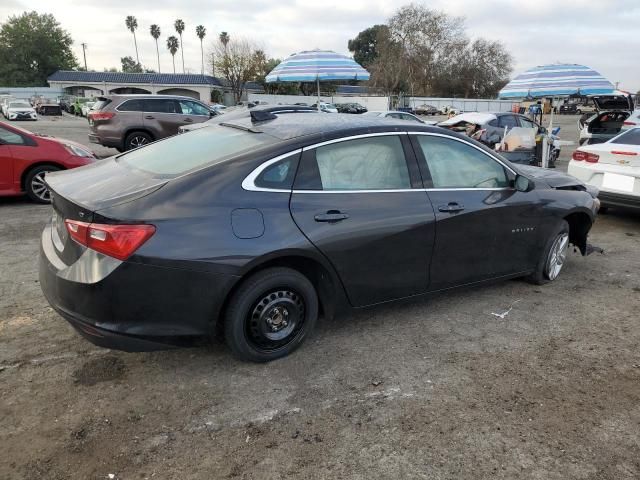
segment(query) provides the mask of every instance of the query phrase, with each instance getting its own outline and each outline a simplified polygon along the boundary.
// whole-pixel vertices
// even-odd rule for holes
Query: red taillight
[[[611,151],[612,154],[617,155],[638,156],[637,155],[639,154],[637,152],[621,151]]]
[[[131,255],[145,242],[155,233],[155,226],[146,224],[130,225],[91,224],[72,220],[66,220],[65,222],[68,232],[73,239],[80,244],[98,252],[121,260],[125,260]]]
[[[578,161],[585,161],[591,163],[597,163],[599,159],[599,156],[595,154],[582,151],[578,150],[575,150],[572,155],[572,159]]]
[[[632,126],[636,125],[636,123],[634,122],[629,121],[625,121],[624,120],[623,125]]]
[[[90,112],[88,115],[89,119],[92,119],[93,121],[100,120],[109,120],[115,116],[115,112]]]

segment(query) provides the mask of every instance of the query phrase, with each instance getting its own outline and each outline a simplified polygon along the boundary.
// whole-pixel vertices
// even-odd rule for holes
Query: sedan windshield
[[[9,104],[9,108],[31,108],[31,105],[25,102],[12,102]]]
[[[202,167],[219,163],[244,153],[275,143],[277,139],[264,133],[252,132],[242,129],[219,125],[206,127],[150,144],[144,147],[130,151],[117,157],[117,161],[121,164],[153,175],[168,178],[174,177]]]

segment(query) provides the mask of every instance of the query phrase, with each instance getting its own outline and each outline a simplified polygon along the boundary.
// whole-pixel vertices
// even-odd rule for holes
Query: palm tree
[[[136,38],[135,31],[138,27],[137,19],[133,16],[127,16],[125,22],[128,29],[130,30],[134,37],[134,41],[136,53],[136,60],[138,64],[140,63],[138,53],[137,42]]]
[[[185,24],[183,20],[179,19],[177,19],[174,24],[174,27],[180,38],[180,43],[183,47],[182,37],[182,33],[185,29]],[[183,73],[185,73],[184,56],[184,48],[182,48],[181,53],[182,55]]]
[[[179,48],[179,41],[175,36],[171,36],[167,38],[167,47],[171,54],[172,55],[173,65],[174,74],[176,73],[175,70],[175,55],[177,52]]]
[[[196,28],[196,33],[201,43],[201,55],[202,65],[201,72],[203,76],[204,74],[204,63],[203,42],[203,38],[205,37],[206,33],[206,28],[202,25],[198,25]]]
[[[158,73],[162,73],[160,71],[160,60],[159,56],[158,39],[160,37],[161,33],[160,27],[156,24],[152,24],[150,27],[150,31],[151,35],[155,40],[157,53],[158,65]]]
[[[227,32],[221,32],[219,36],[219,37],[220,42],[224,45],[225,51],[230,40],[230,38]]]

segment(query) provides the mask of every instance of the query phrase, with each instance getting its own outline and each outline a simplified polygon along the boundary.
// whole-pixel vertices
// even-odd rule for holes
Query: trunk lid
[[[607,142],[599,144],[580,147],[580,150],[585,151],[599,155],[598,163],[640,168],[640,145],[632,145],[628,144]]]
[[[82,167],[66,171],[46,174],[45,180],[50,190],[53,212],[51,235],[53,243],[60,257],[67,265],[72,265],[87,249],[71,239],[64,220],[74,220],[89,223],[93,222],[99,210],[114,206],[141,198],[161,188],[169,180],[155,178],[119,165],[114,159],[107,159]],[[104,218],[100,217],[100,222],[104,222]]]
[[[627,95],[600,95],[596,96],[590,97],[599,111],[609,110],[611,111],[616,110],[633,111],[634,107],[632,98]]]

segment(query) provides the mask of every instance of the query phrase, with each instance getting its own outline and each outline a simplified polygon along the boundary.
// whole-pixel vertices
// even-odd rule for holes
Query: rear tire
[[[131,133],[126,137],[124,147],[125,145],[125,150],[129,150],[147,145],[153,141],[152,137],[148,134],[144,132],[136,131]]]
[[[235,357],[245,361],[266,362],[283,357],[294,351],[312,331],[317,321],[318,313],[318,298],[313,284],[302,274],[292,269],[277,267],[259,272],[245,280],[232,297],[226,310],[224,328],[225,340]]]
[[[32,201],[43,204],[50,203],[50,194],[44,183],[44,178],[47,172],[59,171],[60,168],[50,165],[44,165],[35,168],[29,172],[25,179],[25,189],[27,194]]]
[[[566,260],[566,256],[569,246],[569,224],[563,219],[560,224],[553,230],[544,248],[535,270],[527,279],[530,282],[537,285],[542,285],[554,281],[558,276]]]

